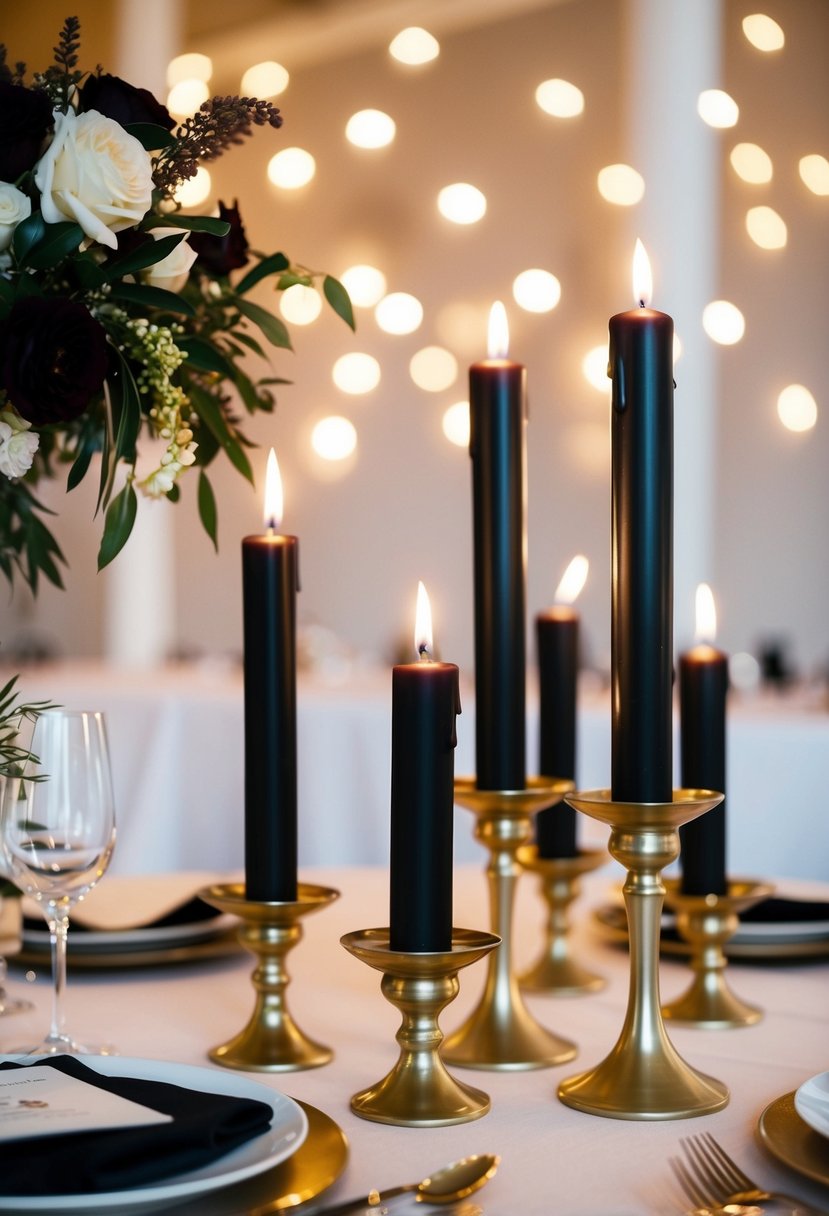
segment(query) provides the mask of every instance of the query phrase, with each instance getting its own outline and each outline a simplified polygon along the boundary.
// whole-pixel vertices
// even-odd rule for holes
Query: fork
[[[728,1155],[709,1132],[681,1139],[680,1143],[688,1159],[687,1163],[678,1158],[670,1158],[669,1162],[685,1192],[694,1204],[702,1208],[720,1207],[745,1204],[757,1205],[762,1211],[769,1212],[774,1205],[787,1205],[791,1216],[826,1216],[826,1214],[798,1199],[781,1193],[764,1190],[749,1178]]]

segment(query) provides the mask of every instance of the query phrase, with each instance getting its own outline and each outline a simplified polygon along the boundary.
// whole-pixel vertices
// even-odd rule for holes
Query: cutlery
[[[696,1216],[704,1216],[713,1209],[715,1216],[750,1216],[755,1211],[769,1216],[774,1212],[781,1216],[827,1216],[805,1202],[781,1193],[764,1190],[749,1178],[728,1155],[709,1132],[698,1135],[681,1139],[680,1143],[688,1159],[687,1163],[678,1158],[670,1158],[669,1162],[686,1194],[697,1207]]]
[[[463,1158],[434,1172],[419,1182],[401,1185],[381,1192],[374,1190],[366,1197],[347,1201],[319,1210],[314,1216],[345,1216],[349,1213],[380,1211],[384,1206],[399,1196],[411,1196],[416,1204],[441,1205],[452,1204],[468,1197],[485,1184],[496,1172],[500,1159],[497,1155],[485,1154]]]

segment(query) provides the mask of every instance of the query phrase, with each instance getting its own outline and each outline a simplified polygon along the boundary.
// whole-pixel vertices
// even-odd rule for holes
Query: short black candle
[[[726,787],[726,706],[728,683],[728,658],[722,651],[703,642],[680,656],[679,671],[681,778],[683,787],[709,789],[725,794]],[[725,894],[727,890],[726,854],[726,814],[724,801],[710,811],[680,828],[681,852],[681,892],[690,895]]]
[[[536,617],[536,636],[539,685],[539,772],[548,777],[573,779],[575,775],[576,747],[576,710],[579,621],[577,613],[569,606],[557,605]],[[576,835],[577,814],[573,808],[563,802],[542,810],[535,816],[536,840],[539,857],[548,859],[574,857],[578,854]]]
[[[419,953],[451,950],[452,920],[454,754],[456,743],[456,715],[460,712],[459,671],[454,664],[433,662],[424,656],[419,662],[394,666],[392,676],[392,753],[390,883],[390,946],[392,950]]]
[[[526,551],[525,520],[526,368],[504,357],[491,357],[470,367],[470,455],[472,460],[474,561],[476,784],[481,789],[524,789],[526,781],[525,685],[526,645]]]
[[[612,796],[615,801],[670,803],[672,794],[673,443],[672,317],[643,306],[610,319],[610,369],[612,377],[612,600],[611,629],[612,703]],[[649,290],[636,297],[646,300]]]
[[[296,718],[296,595],[298,588],[298,538],[271,532],[245,538],[242,543],[244,655],[245,793],[245,880],[247,900],[292,901],[297,898],[297,741]]]

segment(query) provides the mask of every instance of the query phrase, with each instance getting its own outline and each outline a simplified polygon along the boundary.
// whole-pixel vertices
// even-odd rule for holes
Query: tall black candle
[[[266,520],[269,526],[265,534],[246,537],[242,543],[244,658],[245,790],[245,878],[247,899],[264,901],[294,901],[297,895],[297,743],[296,720],[296,595],[298,588],[298,538],[276,533],[281,521],[281,487],[275,455],[271,450],[268,466],[268,488],[266,492]]]
[[[390,882],[390,949],[418,953],[447,951],[452,947],[452,910],[454,750],[456,745],[456,715],[460,712],[459,673],[456,665],[431,661],[431,623],[426,593],[419,584],[416,635],[417,663],[394,666],[392,682],[392,754]]]
[[[706,640],[701,640],[691,650],[680,656],[679,667],[681,778],[683,787],[711,789],[725,794],[726,770],[726,705],[728,682],[728,658]],[[681,852],[681,892],[691,895],[722,894],[727,893],[725,801],[711,811],[680,828]],[[704,583],[697,588],[697,636],[701,639],[713,639],[716,630],[715,611],[710,588]]]
[[[524,789],[526,780],[525,689],[526,540],[525,529],[526,478],[526,368],[506,357],[508,338],[504,308],[497,303],[492,310],[488,359],[470,366],[470,449],[473,490],[476,731],[476,783],[482,789]]]
[[[634,262],[634,292],[640,308],[610,318],[610,373],[612,377],[612,596],[611,637],[612,695],[612,798],[617,801],[670,802],[672,794],[673,424],[672,317],[648,308],[650,269],[639,241]]]
[[[539,685],[539,773],[551,777],[574,779],[576,769],[576,715],[579,635],[579,617],[571,602],[557,603],[536,617],[536,636]],[[550,859],[577,856],[577,813],[568,804],[563,802],[538,812],[535,818],[536,842],[539,857]],[[554,597],[572,602],[580,590],[587,573],[587,560],[580,556],[571,561]]]

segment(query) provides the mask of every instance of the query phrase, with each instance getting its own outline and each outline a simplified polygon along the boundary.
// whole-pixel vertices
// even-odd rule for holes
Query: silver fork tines
[[[758,1186],[741,1170],[709,1132],[681,1139],[680,1144],[686,1156],[686,1161],[673,1157],[668,1160],[685,1193],[697,1208],[710,1208],[744,1204],[757,1204],[762,1210],[766,1204],[789,1204],[792,1216],[827,1216],[818,1210],[799,1200],[779,1192],[770,1192]]]

